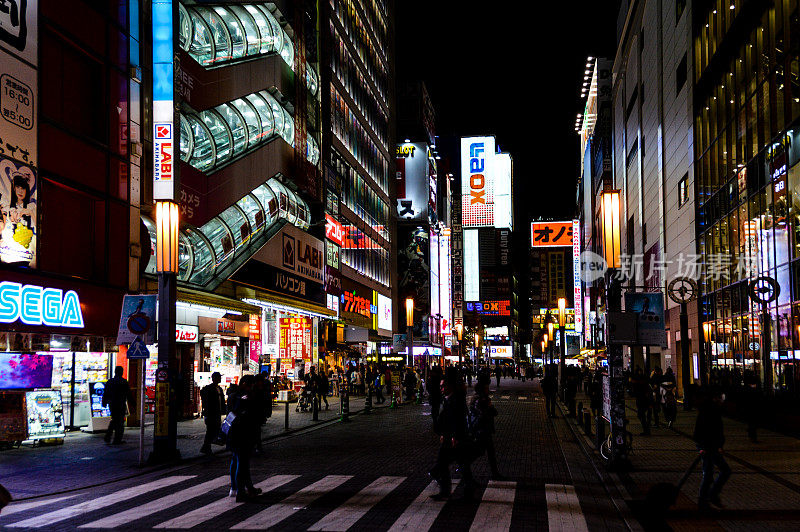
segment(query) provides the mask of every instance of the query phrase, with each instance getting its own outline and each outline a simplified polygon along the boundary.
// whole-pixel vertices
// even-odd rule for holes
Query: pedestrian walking
[[[272,410],[272,405],[271,386],[263,373],[259,373],[254,376],[254,380],[252,394],[254,402],[254,414],[256,419],[254,439],[255,443],[255,453],[262,454],[263,450],[261,434],[261,428],[271,416]]]
[[[227,448],[232,452],[230,470],[231,480],[230,497],[236,497],[236,502],[244,502],[261,493],[260,489],[253,486],[250,471],[250,459],[255,443],[256,430],[258,426],[257,409],[251,393],[253,391],[254,379],[252,375],[246,375],[241,378],[238,388],[232,401],[232,408],[228,418],[233,417],[230,423],[227,435]]]
[[[219,385],[221,381],[221,374],[218,372],[213,372],[211,378],[212,382],[204,387],[200,393],[202,404],[202,413],[206,426],[206,432],[203,444],[199,452],[205,454],[212,454],[211,444],[220,436],[221,420],[222,415],[226,413],[226,405],[225,396],[222,389]]]
[[[702,469],[703,475],[699,493],[698,506],[701,511],[706,511],[710,509],[719,510],[724,507],[720,499],[721,491],[731,474],[731,470],[722,453],[724,442],[724,430],[722,416],[722,406],[724,398],[720,390],[716,390],[708,394],[703,393],[698,404],[698,413],[693,437],[702,458]],[[716,467],[719,471],[718,477],[714,478],[714,471]]]
[[[478,456],[486,453],[491,473],[491,477],[496,480],[502,480],[502,476],[498,469],[495,449],[492,436],[495,432],[495,418],[498,412],[491,402],[489,382],[479,382],[475,386],[476,394],[471,401],[468,414],[470,432],[477,448]]]
[[[662,371],[660,367],[656,367],[651,373],[649,381],[653,398],[650,402],[651,403],[650,410],[652,413],[652,420],[655,427],[660,427],[660,414],[661,408],[660,391],[660,387],[663,377]]]
[[[439,485],[439,493],[431,496],[435,500],[444,500],[450,497],[452,487],[450,469],[450,464],[456,461],[465,484],[464,495],[465,500],[472,498],[475,488],[475,483],[472,476],[470,463],[474,450],[467,433],[466,406],[466,394],[464,385],[454,368],[448,368],[444,377],[444,397],[441,411],[435,426],[435,431],[440,437],[440,446],[436,462],[429,474]]]
[[[317,378],[317,384],[318,404],[320,408],[323,400],[325,404],[325,410],[329,410],[329,403],[327,398],[329,391],[330,384],[327,376],[324,371],[319,371]]]
[[[639,435],[650,435],[649,412],[650,406],[652,402],[652,390],[647,381],[641,368],[637,367],[631,380],[631,392],[634,397],[636,402],[637,416],[642,426],[642,431]]]
[[[427,390],[431,407],[431,414],[434,424],[436,424],[440,411],[442,396],[441,387],[443,374],[440,366],[436,365],[431,369],[429,379],[426,385]]]
[[[375,377],[376,403],[381,404],[385,402],[385,398],[383,392],[384,385],[385,381],[385,372],[381,369],[379,369]]]
[[[403,381],[403,385],[405,389],[406,393],[406,399],[409,403],[415,399],[414,392],[416,388],[416,380],[413,373],[410,367],[406,369],[406,372]]]
[[[660,389],[661,401],[663,408],[665,420],[668,428],[671,428],[676,419],[677,413],[677,401],[675,393],[676,389],[676,382],[674,374],[671,367],[668,367],[662,379]]]
[[[123,376],[123,366],[116,366],[113,378],[108,380],[105,384],[102,400],[101,402],[103,407],[108,406],[110,411],[111,419],[104,438],[105,442],[117,445],[123,443],[124,422],[128,407],[134,403],[133,398],[128,382]],[[114,438],[112,443],[111,439],[113,434]]]
[[[557,390],[557,383],[555,377],[552,375],[547,375],[542,379],[540,383],[545,399],[546,414],[552,418],[556,417],[555,410],[555,405]]]
[[[469,387],[472,387],[473,370],[471,364],[466,365],[466,372],[467,382]]]

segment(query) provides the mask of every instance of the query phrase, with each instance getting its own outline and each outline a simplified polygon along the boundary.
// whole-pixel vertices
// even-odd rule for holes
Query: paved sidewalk
[[[139,427],[125,429],[124,444],[116,446],[107,445],[103,439],[103,433],[91,434],[80,432],[69,432],[61,445],[24,445],[17,449],[0,451],[0,483],[10,491],[16,500],[78,489],[148,472],[159,467],[138,465],[139,444]],[[184,461],[194,459],[202,461],[207,459],[198,453],[205,435],[205,425],[202,419],[178,422],[178,448]],[[329,397],[330,409],[319,411],[319,421],[313,422],[311,412],[295,412],[296,403],[289,404],[289,433],[295,432],[334,422],[340,419],[338,397]],[[274,407],[272,416],[262,428],[262,438],[267,439],[277,438],[287,433],[285,429],[285,404],[279,404]],[[153,432],[151,422],[145,425],[145,461],[152,450]],[[357,413],[364,408],[364,397],[350,397],[350,413]],[[213,446],[216,453],[224,452],[224,446]],[[373,401],[373,408],[387,407],[389,402],[377,406]]]
[[[696,506],[701,474],[698,467],[683,487],[677,503],[667,517],[667,524],[675,530],[699,529],[750,530],[800,529],[800,440],[764,429],[758,431],[758,443],[751,442],[747,436],[745,425],[737,420],[724,418],[726,442],[724,448],[726,458],[733,471],[732,477],[723,490],[721,499],[727,508],[718,514],[706,516],[699,513]],[[691,438],[695,424],[697,410],[685,412],[680,404],[676,422],[670,430],[664,426],[652,427],[650,436],[640,436],[641,429],[632,399],[628,403],[629,429],[633,435],[632,471],[619,476],[629,495],[631,507],[644,526],[658,526],[641,501],[651,486],[661,482],[676,483],[697,455],[696,446]],[[588,398],[580,392],[577,400],[588,406]]]

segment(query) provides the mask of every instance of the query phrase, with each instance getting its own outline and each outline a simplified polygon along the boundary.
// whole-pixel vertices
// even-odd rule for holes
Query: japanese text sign
[[[532,222],[531,227],[531,243],[532,247],[559,247],[557,246],[569,247],[573,246],[573,221],[565,221],[563,222]]]

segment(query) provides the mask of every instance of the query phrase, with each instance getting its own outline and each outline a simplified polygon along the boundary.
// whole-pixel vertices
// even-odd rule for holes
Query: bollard
[[[341,421],[345,422],[349,421],[349,398],[348,391],[345,389],[341,397]]]
[[[584,430],[587,436],[591,436],[592,432],[591,424],[592,418],[591,411],[587,409],[588,410],[584,411],[583,420]]]
[[[318,396],[315,392],[312,399],[312,420],[314,421],[318,421],[319,403]]]
[[[394,409],[397,407],[394,390],[392,390],[391,393],[391,399],[389,407],[390,409]]]
[[[578,401],[577,407],[575,413],[576,422],[579,426],[582,420],[583,410],[583,404],[581,400],[579,403]]]
[[[285,401],[285,430],[288,431],[289,429],[289,401]]]
[[[362,412],[365,414],[370,414],[372,409],[372,387],[373,386],[369,385],[367,391],[367,395],[365,399],[364,411]]]

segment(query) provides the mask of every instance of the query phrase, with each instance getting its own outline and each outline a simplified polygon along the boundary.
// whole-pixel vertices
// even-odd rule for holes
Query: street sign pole
[[[691,406],[691,402],[687,400],[687,394],[690,387],[691,361],[689,333],[687,303],[681,303],[680,308],[681,353],[681,376],[684,410],[689,410]]]
[[[625,431],[625,405],[623,371],[623,350],[621,344],[609,341],[613,336],[610,329],[614,326],[608,318],[606,322],[607,329],[606,336],[608,340],[608,361],[610,408],[611,436],[611,468],[624,469],[629,467],[627,452],[624,435]],[[608,314],[621,312],[621,288],[616,269],[609,268],[606,273],[606,306]]]
[[[147,359],[141,359],[140,371],[141,375],[140,401],[139,408],[140,429],[139,432],[139,466],[144,465],[144,457],[145,411],[146,379],[146,371]]]
[[[769,396],[773,395],[773,376],[771,358],[771,326],[769,312],[767,303],[762,303],[762,317],[761,321],[762,331],[762,382],[765,393]]]

